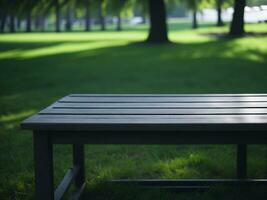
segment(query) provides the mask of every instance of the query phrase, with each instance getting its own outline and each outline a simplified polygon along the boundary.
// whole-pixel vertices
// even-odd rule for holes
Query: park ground
[[[0,200],[17,200],[32,199],[34,190],[33,173],[32,136],[29,131],[22,131],[19,124],[25,118],[37,112],[59,98],[70,93],[267,93],[267,34],[250,34],[250,36],[238,39],[220,38],[214,36],[227,31],[227,27],[217,28],[204,23],[199,30],[191,30],[188,22],[171,23],[169,35],[172,43],[164,45],[147,45],[140,43],[147,37],[146,26],[140,26],[120,32],[111,31],[86,33],[82,32],[64,33],[28,33],[6,34],[0,35],[0,188]],[[202,199],[249,199],[252,195],[254,199],[264,199],[264,190],[250,188],[245,190],[238,188],[216,188],[210,191],[199,193],[171,193],[159,190],[146,190],[134,188],[118,188],[105,185],[101,181],[113,178],[160,178],[164,179],[183,178],[235,178],[235,159],[236,147],[232,145],[178,146],[161,146],[153,145],[149,146],[105,145],[86,145],[86,160],[87,186],[84,199]],[[267,147],[254,145],[249,147],[248,162],[248,174],[250,178],[267,178]],[[56,145],[54,149],[55,155],[55,185],[61,179],[71,162],[71,146]],[[248,32],[267,33],[267,24],[245,25]]]

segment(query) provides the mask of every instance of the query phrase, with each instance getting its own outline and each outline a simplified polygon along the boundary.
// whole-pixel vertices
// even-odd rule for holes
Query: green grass
[[[238,39],[218,39],[207,35],[207,33],[227,32],[227,27],[217,28],[208,25],[196,31],[188,29],[189,25],[183,23],[170,26],[171,30],[169,35],[173,43],[166,45],[145,45],[136,43],[146,39],[146,27],[131,29],[122,32],[62,33],[30,33],[6,34],[0,35],[0,153],[0,199],[28,199],[32,197],[33,191],[33,174],[32,137],[29,131],[23,131],[18,127],[21,120],[47,106],[57,99],[70,93],[262,93],[267,92],[267,36],[249,37]],[[235,155],[236,151],[234,146],[163,146],[87,145],[86,150],[87,179],[89,187],[86,192],[85,198],[94,196],[94,199],[177,199],[212,199],[216,198],[223,199],[226,189],[218,189],[208,193],[172,194],[159,191],[144,191],[140,192],[133,188],[121,190],[101,185],[101,180],[115,178],[230,178],[235,176]],[[267,178],[266,172],[267,164],[266,156],[267,148],[262,146],[249,146],[249,177],[256,178]],[[71,147],[58,145],[55,148],[56,184],[61,179],[71,162]],[[267,24],[246,25],[246,30],[260,32],[267,31]],[[240,192],[229,189],[229,199],[240,199]],[[258,196],[263,193],[257,192]]]

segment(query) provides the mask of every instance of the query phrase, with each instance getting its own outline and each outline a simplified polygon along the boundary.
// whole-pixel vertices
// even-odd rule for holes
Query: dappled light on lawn
[[[267,37],[250,37],[232,40],[228,39],[220,39],[206,35],[203,33],[226,32],[226,28],[208,28],[210,27],[194,31],[182,30],[178,32],[170,32],[170,37],[173,44],[169,45],[152,46],[152,47],[141,45],[133,45],[136,43],[143,41],[146,36],[144,32],[136,32],[132,31],[124,32],[119,34],[115,32],[93,33],[88,34],[84,33],[72,33],[60,34],[50,33],[42,34],[38,33],[24,34],[17,34],[15,35],[9,34],[1,36],[0,40],[7,48],[0,51],[0,59],[27,59],[61,55],[65,54],[74,55],[79,57],[85,55],[90,59],[90,55],[102,55],[105,49],[115,48],[118,56],[124,55],[135,56],[141,62],[148,59],[141,54],[146,53],[153,55],[153,59],[163,59],[160,61],[171,60],[175,61],[178,59],[197,59],[214,57],[215,58],[237,58],[259,62],[265,62],[267,57],[266,53],[267,51]],[[260,32],[264,29],[257,27],[266,26],[266,25],[257,26],[248,24],[249,31],[254,26],[256,31]],[[121,50],[116,48],[121,46]],[[130,45],[135,47],[126,47]]]
[[[186,29],[184,24],[181,30],[173,28],[168,35],[172,43],[161,45],[146,45],[141,43],[147,36],[144,30],[129,30],[120,32],[60,33],[3,34],[0,38],[0,108],[0,151],[9,153],[0,155],[0,163],[5,163],[6,167],[0,173],[2,193],[8,195],[12,194],[19,199],[29,199],[29,195],[33,193],[33,179],[32,138],[30,134],[22,134],[18,122],[44,108],[61,97],[71,93],[267,93],[266,69],[267,57],[267,36],[246,37],[238,39],[217,38],[208,34],[213,33],[226,33],[227,27],[217,28],[208,26],[195,31]],[[231,146],[157,146],[89,145],[86,148],[86,168],[88,176],[89,195],[99,194],[97,188],[99,181],[114,178],[235,178],[235,148]],[[248,175],[253,178],[266,178],[266,171],[267,163],[262,159],[266,153],[266,146],[254,146],[249,149],[248,160],[249,164]],[[71,161],[71,147],[63,147],[57,144],[55,148],[56,176],[56,184],[62,177]],[[262,32],[267,30],[267,24],[246,25],[247,31]]]

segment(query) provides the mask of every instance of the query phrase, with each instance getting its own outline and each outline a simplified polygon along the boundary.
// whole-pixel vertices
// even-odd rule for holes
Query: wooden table
[[[78,199],[85,185],[84,150],[84,144],[237,144],[237,179],[227,180],[134,180],[134,182],[149,186],[155,185],[168,186],[204,186],[216,183],[259,184],[266,184],[266,180],[251,180],[246,178],[246,144],[267,144],[267,94],[196,94],[192,95],[186,94],[175,95],[155,94],[127,94],[122,95],[108,94],[72,94],[61,99],[37,114],[25,120],[22,124],[22,128],[33,130],[34,146],[36,199],[41,200],[61,199],[63,195],[74,180],[77,190],[73,195],[73,199]],[[53,181],[53,144],[73,144],[73,165],[55,191]],[[130,181],[124,179],[125,183]]]

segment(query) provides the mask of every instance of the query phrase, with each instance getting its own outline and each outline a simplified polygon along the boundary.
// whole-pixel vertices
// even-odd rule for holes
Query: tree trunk
[[[230,36],[239,37],[243,35],[245,31],[244,30],[244,9],[246,4],[246,0],[235,0],[234,5],[234,12],[232,21],[229,34]]]
[[[32,11],[30,8],[27,13],[26,20],[26,32],[31,32],[32,30],[31,31],[32,18],[31,20],[32,14],[31,16]]]
[[[140,17],[142,17],[142,21],[141,24],[146,24],[147,23],[147,19],[145,14]]]
[[[71,11],[71,8],[68,4],[66,12],[66,19],[65,30],[67,31],[71,31],[72,27]]]
[[[41,31],[42,29],[42,25],[43,21],[42,23],[43,18],[42,20],[42,15],[39,15],[34,18],[34,22],[35,30]]]
[[[197,11],[195,8],[193,11],[193,18],[192,27],[193,29],[197,29],[198,28],[197,15]]]
[[[1,17],[1,21],[0,30],[2,34],[5,30],[5,26],[6,24],[7,14],[6,13],[3,13]]]
[[[11,33],[14,33],[15,31],[15,17],[13,13],[10,14],[9,28]]]
[[[156,43],[163,43],[168,42],[168,37],[166,19],[166,13],[164,0],[149,0],[149,8],[150,20],[150,24],[149,35],[147,39],[147,42]]]
[[[117,18],[117,25],[116,29],[117,31],[121,31],[122,30],[121,23],[121,18],[120,13],[118,13]]]
[[[101,31],[105,31],[106,29],[105,22],[105,18],[103,14],[102,9],[103,0],[100,1],[99,10],[99,17],[101,29]]]
[[[60,5],[59,0],[55,0],[55,9],[56,19],[55,28],[56,32],[60,32]]]
[[[90,0],[86,0],[88,1],[84,1],[86,2],[85,7],[86,11],[85,9],[85,31],[90,31],[91,29],[91,25],[90,10]]]
[[[45,30],[45,16],[42,14],[41,13],[40,20],[40,31],[44,32]]]
[[[224,25],[223,21],[222,20],[222,0],[217,0],[217,26],[219,26],[219,27]]]
[[[19,30],[21,29],[21,22],[20,18],[17,18],[16,29]]]

